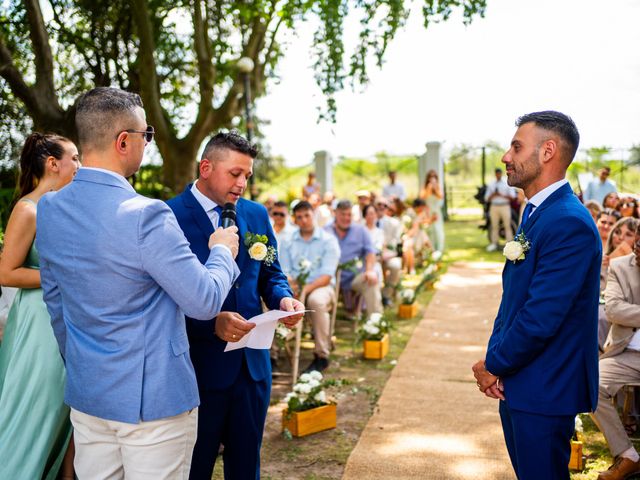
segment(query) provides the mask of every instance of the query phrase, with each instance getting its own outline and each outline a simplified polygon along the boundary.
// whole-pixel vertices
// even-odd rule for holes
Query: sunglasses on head
[[[153,141],[153,139],[155,132],[154,127],[149,125],[146,129],[145,131],[141,131],[132,129],[128,129],[124,130],[125,132],[130,133],[141,133],[146,143],[149,143]]]

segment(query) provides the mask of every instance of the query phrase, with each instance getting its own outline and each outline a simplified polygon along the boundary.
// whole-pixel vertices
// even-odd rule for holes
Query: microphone
[[[225,204],[221,213],[221,227],[226,228],[236,225],[236,208],[235,204],[229,202]]]

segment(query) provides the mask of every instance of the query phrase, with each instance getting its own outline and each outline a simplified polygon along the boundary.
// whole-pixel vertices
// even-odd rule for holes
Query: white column
[[[443,171],[443,163],[440,157],[440,152],[441,142],[426,142],[426,151],[423,155],[419,157],[418,166],[418,192],[423,187],[427,172],[432,169],[436,171],[442,187]]]
[[[327,151],[319,151],[314,153],[314,158],[316,178],[321,186],[321,191],[323,194],[327,191],[333,191],[333,179],[332,175],[333,171],[332,160],[331,154]]]

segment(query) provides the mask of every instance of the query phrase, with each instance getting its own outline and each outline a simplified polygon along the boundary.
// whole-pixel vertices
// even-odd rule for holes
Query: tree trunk
[[[165,187],[169,190],[168,194],[169,198],[182,192],[186,185],[194,181],[196,177],[196,158],[201,141],[197,142],[188,143],[179,140],[175,141],[163,141],[159,139],[158,143],[158,147],[163,160],[163,182]]]

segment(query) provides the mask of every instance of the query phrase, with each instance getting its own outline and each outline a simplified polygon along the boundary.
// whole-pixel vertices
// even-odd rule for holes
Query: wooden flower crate
[[[571,454],[569,462],[569,469],[576,470],[583,470],[584,466],[583,457],[583,452],[582,448],[583,444],[581,441],[575,441],[571,440]]]
[[[300,437],[326,430],[336,428],[337,422],[337,413],[335,404],[330,404],[299,412],[293,412],[290,416],[287,409],[282,411],[282,429],[288,429],[293,436]]]
[[[363,344],[364,352],[364,358],[377,360],[381,359],[385,357],[389,351],[389,346],[390,342],[388,333],[387,335],[386,333],[380,341],[368,340],[364,340]]]
[[[409,304],[400,304],[398,310],[398,317],[406,319],[415,317],[418,312],[418,304],[416,302]]]

